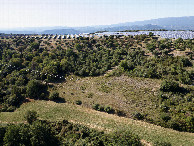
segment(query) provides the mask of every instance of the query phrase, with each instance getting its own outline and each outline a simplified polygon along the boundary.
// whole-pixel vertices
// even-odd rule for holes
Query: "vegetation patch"
[[[110,132],[115,131],[119,129],[122,131],[122,129],[131,131],[131,132],[150,143],[161,142],[167,142],[173,145],[193,145],[193,141],[194,135],[191,133],[183,132],[179,132],[171,129],[165,128],[144,122],[133,120],[128,118],[120,117],[114,115],[96,111],[86,108],[80,106],[72,105],[65,103],[57,103],[49,101],[36,101],[34,102],[28,103],[22,106],[14,112],[10,113],[2,112],[0,115],[1,123],[20,123],[25,121],[24,115],[26,114],[26,111],[31,110],[37,111],[39,117],[38,119],[46,120],[55,122],[56,121],[61,121],[66,118],[70,122],[79,124],[102,131]]]

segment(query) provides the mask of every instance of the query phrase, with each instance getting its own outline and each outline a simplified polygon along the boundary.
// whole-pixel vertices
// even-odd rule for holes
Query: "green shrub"
[[[135,119],[142,120],[144,119],[144,117],[141,113],[137,112],[136,111],[133,115],[134,120]]]
[[[167,122],[172,118],[168,115],[170,114],[165,113],[161,113],[161,115],[160,116],[163,121]]]
[[[194,130],[194,117],[192,116],[190,116],[186,118],[186,124],[187,130],[188,132],[192,132],[193,134]]]
[[[171,128],[175,130],[181,130],[181,127],[179,122],[178,119],[172,119],[168,121],[169,128]]]
[[[161,113],[162,112],[168,112],[169,108],[165,103],[162,103],[160,106]]]
[[[137,146],[141,145],[140,142],[140,138],[137,136],[133,134],[129,131],[117,131],[115,132],[111,135],[108,137],[107,143],[106,141],[105,145],[110,145],[125,146]]]
[[[192,66],[192,62],[187,58],[183,57],[181,58],[181,62],[182,62],[184,67],[187,67]]]
[[[81,100],[77,100],[76,103],[77,105],[81,105],[82,103],[82,101]]]
[[[28,123],[31,124],[35,121],[36,121],[38,116],[36,111],[27,111],[25,115],[25,118]]]
[[[100,105],[98,108],[98,111],[104,111],[104,106]]]
[[[180,88],[178,83],[173,81],[167,80],[165,80],[161,83],[160,90],[166,92],[171,92],[169,91],[174,92],[178,92]]]
[[[95,104],[91,107],[94,109],[98,111],[104,111],[104,107],[102,105],[98,104]]]
[[[16,108],[15,106],[10,106],[8,107],[7,107],[6,111],[9,112],[14,112]]]
[[[113,113],[114,111],[111,106],[105,106],[104,109],[105,112],[109,113]]]
[[[189,102],[190,102],[194,100],[194,95],[190,93],[186,94],[184,97],[188,103]]]
[[[86,96],[89,98],[92,98],[94,94],[95,93],[90,93]]]
[[[100,106],[100,104],[93,104],[92,107],[94,110],[98,110]]]
[[[51,93],[49,97],[50,100],[58,100],[59,98],[59,93],[56,91],[55,91]]]
[[[164,92],[160,92],[158,96],[163,100],[166,99],[168,99],[168,95],[164,94]]]
[[[21,104],[24,100],[24,97],[20,96],[18,96],[15,94],[12,95],[11,94],[7,100],[7,103],[11,106],[17,106]]]

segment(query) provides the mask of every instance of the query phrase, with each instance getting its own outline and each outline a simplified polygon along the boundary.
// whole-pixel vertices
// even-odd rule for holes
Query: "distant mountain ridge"
[[[165,28],[165,29],[182,30],[194,30],[194,16],[190,16],[186,17],[173,17],[163,18],[147,20],[143,21],[129,22],[117,24],[115,25],[124,26],[141,25],[151,24],[152,25],[157,25]],[[112,26],[114,26],[113,24]]]
[[[46,27],[26,28],[14,30],[6,30],[0,31],[0,33],[12,33],[41,34],[69,34],[88,33],[93,33],[99,31],[115,31],[134,30],[158,30],[162,29],[171,30],[194,30],[194,16],[190,16],[186,17],[173,17],[154,19],[142,21],[130,22],[116,24],[108,25],[95,26],[79,27],[65,27],[61,26],[53,27]]]
[[[67,34],[79,34],[80,32],[80,31],[73,29],[69,28],[71,29],[58,29],[46,30],[40,33],[45,34],[56,34],[60,35]]]

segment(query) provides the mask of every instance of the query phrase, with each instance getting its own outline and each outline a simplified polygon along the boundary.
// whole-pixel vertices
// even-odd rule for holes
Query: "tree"
[[[11,125],[7,127],[6,132],[4,138],[4,144],[8,146],[19,146],[20,144],[20,137],[19,133],[20,131],[20,127],[16,125]]]
[[[36,50],[39,49],[40,44],[35,42],[33,42],[33,44],[32,42],[30,46],[31,48],[32,49]]]
[[[149,36],[151,37],[155,34],[153,32],[149,32]]]
[[[6,130],[6,128],[5,127],[1,127],[0,125],[0,145],[3,145],[3,140]]]
[[[26,89],[27,94],[30,98],[39,99],[45,98],[44,94],[46,91],[46,85],[42,84],[40,81],[36,80],[32,80],[28,82],[27,87],[27,91]]]
[[[27,124],[13,125],[8,125],[5,134],[3,139],[4,141],[4,145],[11,146],[19,146],[23,145],[28,146],[36,146],[41,145],[46,146],[59,145],[59,141],[52,131],[50,126],[45,123],[43,123],[39,121],[36,121],[32,123],[32,125]],[[1,144],[1,140],[0,142]]]
[[[9,62],[10,66],[14,67],[15,65],[16,69],[18,67],[22,67],[22,61],[23,63],[22,59],[18,58],[12,58]]]
[[[154,43],[150,43],[146,45],[147,49],[152,52],[156,49],[156,44]]]
[[[34,123],[30,126],[30,130],[31,136],[30,141],[32,145],[46,145],[44,146],[48,145],[52,146],[53,145],[58,145],[59,143],[58,139],[57,138],[52,131],[50,126],[45,123],[41,123],[40,121],[35,121],[37,122],[32,122]]]
[[[71,69],[69,69],[70,65],[68,61],[66,59],[62,59],[60,63],[60,66],[64,74],[65,73],[69,73],[67,72]]]
[[[35,121],[36,121],[38,116],[36,111],[27,111],[25,115],[25,118],[28,123],[31,124]]]

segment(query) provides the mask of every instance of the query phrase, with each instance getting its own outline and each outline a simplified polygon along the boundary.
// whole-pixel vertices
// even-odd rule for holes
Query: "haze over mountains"
[[[176,17],[162,18],[149,20],[132,22],[121,23],[117,24],[107,25],[96,26],[76,27],[65,27],[61,26],[53,27],[46,27],[26,28],[20,28],[9,30],[0,30],[0,33],[4,33],[23,34],[69,34],[88,33],[93,33],[99,31],[115,31],[134,30],[158,30],[162,29],[169,30],[194,30],[194,16],[190,16],[186,17]]]

